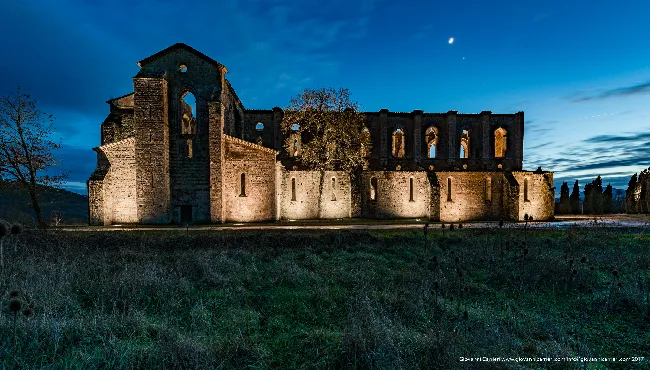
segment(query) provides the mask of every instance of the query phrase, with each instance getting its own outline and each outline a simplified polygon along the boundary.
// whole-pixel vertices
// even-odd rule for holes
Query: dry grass
[[[650,351],[650,311],[647,299],[650,282],[650,236],[637,231],[606,229],[574,229],[567,231],[527,231],[525,248],[523,230],[503,230],[510,247],[501,257],[497,230],[446,230],[431,230],[426,242],[421,231],[329,232],[323,231],[169,232],[24,232],[17,252],[8,251],[6,272],[0,284],[0,366],[8,368],[147,368],[152,367],[183,368],[465,368],[459,357],[495,356],[642,356]],[[13,315],[8,309],[11,290],[19,289],[23,306],[34,308],[34,316],[17,315],[14,340]],[[515,364],[473,363],[472,368],[515,368]],[[570,364],[561,362],[547,366],[564,370]],[[516,364],[534,368],[536,363]]]

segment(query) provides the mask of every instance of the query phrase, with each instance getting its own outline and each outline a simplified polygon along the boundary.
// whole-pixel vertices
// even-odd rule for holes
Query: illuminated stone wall
[[[225,140],[224,145],[223,184],[224,222],[249,222],[275,219],[275,151],[243,140],[224,135]],[[242,190],[242,179],[244,183]]]
[[[351,207],[350,178],[345,172],[325,171],[323,186],[323,194],[321,202],[321,213],[319,216],[319,201],[320,171],[288,171],[282,170],[281,175],[282,182],[280,186],[280,219],[316,219],[320,218],[327,219],[346,218],[350,217]],[[295,194],[292,188],[295,182]]]
[[[366,171],[362,174],[361,205],[361,216],[365,218],[428,218],[430,214],[430,200],[431,188],[426,172],[394,171]],[[371,198],[371,184],[376,178],[375,199]],[[413,179],[413,197],[411,198],[410,186],[411,178]]]
[[[501,218],[505,209],[504,202],[505,201],[503,191],[505,179],[503,172],[475,172],[452,171],[448,172],[436,172],[437,179],[440,185],[440,222],[455,222],[473,220],[497,220]]]
[[[553,178],[553,174],[549,172],[543,173],[518,171],[512,173],[519,185],[518,208],[518,220],[523,221],[525,214],[533,217],[533,220],[546,220],[552,218],[554,214],[554,203]],[[525,180],[528,179],[527,199],[525,199]]]
[[[98,156],[99,167],[91,177],[88,183],[89,199],[94,199],[90,203],[90,224],[95,225],[105,225],[117,223],[134,223],[138,221],[137,216],[135,184],[136,180],[135,161],[135,141],[133,137],[120,141],[101,146],[96,149]]]
[[[322,197],[319,193],[320,172],[304,170],[298,157],[291,156],[283,147],[285,141],[280,129],[284,112],[278,107],[268,110],[246,110],[225,76],[227,70],[223,65],[184,44],[176,44],[139,62],[141,69],[133,79],[134,92],[108,101],[110,113],[101,126],[101,146],[94,149],[98,152],[97,168],[88,181],[90,223],[96,225],[116,223],[177,223],[191,211],[191,223],[245,222],[275,219],[329,219],[355,217],[378,218],[425,218],[447,222],[493,219],[522,220],[526,212],[537,220],[552,218],[554,202],[552,172],[522,172],[524,113],[494,114],[488,111],[475,114],[465,114],[452,111],[442,113],[378,111],[364,113],[372,144],[368,168],[351,184],[350,176],[341,172],[325,172]],[[183,114],[187,107],[181,102],[186,93],[191,93],[196,100],[194,130],[182,130]],[[497,130],[505,135],[499,142],[505,144],[505,152],[497,155],[494,134]],[[460,158],[461,139],[468,152],[468,158]],[[429,145],[435,141],[435,158],[429,158]],[[448,177],[452,182],[451,196],[448,200]],[[370,192],[373,177],[376,183],[372,200]],[[242,193],[242,173],[246,191]]]

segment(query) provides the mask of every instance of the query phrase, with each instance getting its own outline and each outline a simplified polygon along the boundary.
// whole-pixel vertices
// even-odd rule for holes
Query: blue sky
[[[286,106],[290,98],[306,87],[347,87],[366,110],[446,112],[476,113],[486,109],[496,113],[525,112],[524,168],[555,171],[557,195],[562,181],[587,180],[601,174],[605,182],[624,189],[631,174],[650,166],[650,27],[648,21],[650,2],[644,1],[406,1],[362,0],[294,1],[229,0],[204,2],[96,0],[74,1],[0,1],[0,30],[5,36],[0,64],[0,95],[5,95],[19,85],[39,101],[41,109],[56,116],[56,135],[65,144],[58,154],[60,167],[71,173],[67,189],[85,194],[85,182],[97,163],[92,147],[100,145],[99,128],[109,110],[105,100],[132,92],[132,78],[139,71],[136,62],[175,43],[184,42],[227,66],[229,79],[246,108],[267,109]]]

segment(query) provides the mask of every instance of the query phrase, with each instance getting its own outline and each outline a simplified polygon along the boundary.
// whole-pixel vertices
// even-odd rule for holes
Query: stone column
[[[423,110],[414,110],[413,113],[413,157],[416,163],[420,163],[422,156],[421,138],[422,136],[422,118]]]
[[[448,111],[447,114],[448,136],[448,158],[451,159],[457,158],[458,149],[457,144],[456,121],[457,111]]]
[[[515,170],[521,170],[523,166],[523,154],[524,132],[524,112],[521,111],[515,114],[516,119],[515,146],[515,150],[514,154],[515,158]]]
[[[388,142],[387,137],[387,116],[388,110],[383,108],[380,112],[379,120],[380,124],[380,166],[386,166],[387,164],[388,147],[387,142]]]
[[[283,144],[281,128],[281,124],[283,116],[283,110],[278,107],[273,107],[273,146],[275,150],[282,152],[283,148],[282,149]]]
[[[170,198],[169,154],[168,97],[168,90],[167,81],[163,78],[134,78],[134,114],[135,136],[137,220],[141,223],[167,223],[171,220]]]
[[[490,131],[490,119],[491,111],[482,111],[480,114],[480,120],[482,132],[482,159],[490,159],[490,148],[492,136]]]
[[[222,197],[223,191],[223,165],[224,159],[223,140],[224,120],[225,108],[221,102],[216,101],[214,102],[208,102],[208,110],[209,115],[208,119],[209,151],[210,168],[209,172],[210,186],[210,219],[212,223],[224,222],[223,201]]]

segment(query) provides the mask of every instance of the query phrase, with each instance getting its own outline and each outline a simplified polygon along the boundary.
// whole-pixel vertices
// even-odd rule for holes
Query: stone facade
[[[247,222],[284,219],[393,218],[424,218],[446,222],[469,220],[501,219],[522,220],[525,213],[541,221],[553,217],[554,193],[552,172],[539,171],[522,171],[524,114],[495,114],[485,111],[478,114],[428,113],[418,110],[404,114],[385,110],[364,113],[372,144],[368,168],[355,178],[344,172],[321,172],[301,170],[297,157],[283,149],[284,138],[280,129],[283,116],[283,109],[246,110],[225,76],[227,68],[185,44],[176,44],[139,62],[140,70],[133,80],[135,92],[108,101],[111,111],[101,127],[101,145],[94,149],[98,154],[97,168],[88,181],[90,224],[97,225],[124,223]],[[188,93],[195,98],[195,108],[190,107],[183,99]]]

